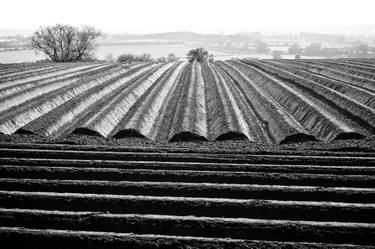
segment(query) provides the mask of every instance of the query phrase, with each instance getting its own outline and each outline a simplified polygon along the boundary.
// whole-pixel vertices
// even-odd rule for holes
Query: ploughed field
[[[172,151],[158,147],[130,148],[45,144],[2,143],[0,149],[0,243],[5,246],[8,242],[15,248],[175,248],[372,248],[375,242],[375,153],[332,152],[328,154],[316,151],[310,155],[294,151],[281,151],[277,153],[208,153]]]
[[[0,65],[0,134],[33,134],[46,137],[57,138],[73,134],[93,135],[106,138],[140,137],[159,142],[195,140],[209,141],[242,139],[258,144],[278,144],[316,140],[326,142],[343,139],[367,138],[375,135],[375,60],[367,59],[339,59],[335,60],[238,60],[218,61],[211,63],[189,63],[185,62],[165,63],[124,64],[112,63],[8,64]]]
[[[0,65],[0,182],[0,245],[10,244],[16,248],[174,248],[374,248],[375,242],[375,59],[338,59],[334,60],[235,60],[191,64],[186,62],[130,64],[105,63],[23,64]]]

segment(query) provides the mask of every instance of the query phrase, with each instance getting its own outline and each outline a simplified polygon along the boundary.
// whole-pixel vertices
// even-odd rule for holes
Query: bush
[[[195,48],[197,49],[190,50],[187,55],[187,58],[189,62],[198,61],[198,62],[202,62],[207,60],[209,56],[208,51],[203,48]]]
[[[139,56],[131,54],[123,54],[117,57],[117,62],[129,63],[142,62],[152,62],[154,61],[151,56],[150,54],[146,54],[146,53]]]
[[[117,62],[120,62],[131,63],[135,61],[135,56],[131,54],[122,54],[117,57]]]

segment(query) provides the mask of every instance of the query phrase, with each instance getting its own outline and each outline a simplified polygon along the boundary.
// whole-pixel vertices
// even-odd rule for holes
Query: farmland
[[[72,63],[0,64],[0,244],[11,243],[14,247],[35,248],[316,248],[373,248],[375,241],[375,59],[336,59],[332,60],[233,60],[197,63],[182,62],[125,64],[115,63]]]
[[[113,63],[59,64],[16,64],[2,65],[0,75],[0,134],[32,134],[50,137],[61,137],[72,134],[92,135],[107,138],[141,137],[154,141],[182,141],[197,140],[206,141],[244,139],[257,144],[279,144],[314,140],[327,142],[343,139],[373,137],[375,129],[375,90],[374,61],[349,59],[345,60],[278,60],[219,61],[212,63],[192,63],[180,62],[163,64],[151,63],[126,65]]]
[[[318,151],[311,155],[294,151],[280,151],[276,153],[238,153],[190,152],[179,150],[169,151],[160,147],[149,148],[119,147],[100,147],[93,145],[78,145],[3,143],[0,149],[0,241],[18,246],[37,248],[49,248],[59,242],[59,248],[286,248],[373,248],[375,228],[375,204],[374,177],[375,153],[330,152],[329,155]]]

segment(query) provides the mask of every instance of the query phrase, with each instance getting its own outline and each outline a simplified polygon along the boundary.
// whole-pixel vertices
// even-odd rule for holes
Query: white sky
[[[152,33],[172,31],[189,31],[205,33],[227,33],[275,30],[279,27],[289,31],[298,31],[302,29],[309,31],[322,31],[338,26],[375,25],[375,0],[183,0],[51,0],[0,0],[0,29],[28,29],[32,30],[40,26],[51,25],[58,23],[77,25],[86,24],[95,26],[105,32],[138,33]]]

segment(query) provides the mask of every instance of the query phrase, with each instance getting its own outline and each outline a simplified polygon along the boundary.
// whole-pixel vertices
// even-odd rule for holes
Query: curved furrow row
[[[185,69],[189,70],[190,69],[184,83],[185,84],[184,88],[185,94],[181,96],[177,105],[177,110],[173,118],[171,129],[169,133],[169,141],[190,140],[207,140],[208,138],[205,94],[205,83],[203,79],[201,68],[201,64],[197,62],[193,62],[191,66]]]
[[[358,65],[360,65],[368,67],[375,67],[375,61],[374,59],[358,58],[347,58],[343,59],[338,59],[338,61],[342,61],[353,64]]]
[[[268,128],[273,140],[277,143],[284,143],[296,140],[310,140],[314,139],[306,130],[303,126],[298,123],[290,114],[285,111],[283,107],[266,92],[250,79],[239,70],[226,62],[217,62],[221,67],[230,74],[238,86],[247,97],[248,101],[252,103],[258,114],[264,121],[268,123]]]
[[[311,60],[307,60],[303,62],[313,65],[315,65],[323,67],[352,75],[373,80],[375,79],[375,68],[370,68],[362,66],[347,64],[342,62],[323,60],[315,60],[317,61]]]
[[[207,110],[207,119],[208,133],[208,137],[213,139],[217,138],[222,134],[229,132],[229,125],[227,121],[234,123],[234,120],[232,120],[232,117],[226,117],[226,113],[228,113],[229,106],[224,104],[222,96],[224,94],[219,89],[218,76],[214,74],[213,68],[211,63],[202,63],[202,74],[205,84],[205,94]],[[247,136],[244,134],[237,130],[238,135]],[[234,128],[235,124],[232,124],[233,132],[236,132],[236,129]]]
[[[346,115],[354,121],[370,132],[375,132],[375,113],[374,109],[364,105],[357,101],[335,90],[323,85],[317,83],[308,79],[302,77],[297,74],[295,74],[296,70],[291,69],[287,71],[283,69],[273,66],[259,62],[250,61],[248,62],[267,72],[271,73],[288,80],[292,81],[297,86],[302,88],[306,90],[309,88],[310,94],[314,94],[318,96],[328,103],[330,103],[334,106],[341,109],[342,113]]]
[[[368,66],[364,65],[360,65],[352,63],[346,61],[338,60],[319,60],[318,62],[322,64],[325,64],[333,66],[335,69],[335,66],[337,66],[341,68],[343,68],[343,70],[347,70],[348,73],[352,72],[355,76],[358,70],[360,73],[364,72],[362,73],[370,74],[369,77],[370,78],[374,78],[375,76],[375,67]]]
[[[15,74],[21,72],[21,73],[26,71],[30,69],[38,70],[38,69],[46,67],[53,66],[54,64],[51,65],[50,63],[29,63],[27,64],[5,64],[1,66],[0,71],[0,77],[6,77],[8,73],[8,75],[10,75]]]
[[[0,132],[6,134],[11,134],[31,121],[47,113],[53,109],[94,86],[102,84],[114,76],[126,71],[127,69],[123,68],[122,70],[111,70],[98,73],[94,73],[91,75],[81,75],[78,80],[76,77],[71,80],[56,83],[56,85],[43,90],[48,90],[44,93],[40,88],[33,89],[32,94],[40,97],[36,99],[26,100],[24,102],[21,106],[16,106],[15,110],[0,117]]]
[[[34,120],[16,131],[19,133],[31,133],[50,136],[57,136],[68,133],[73,130],[75,126],[91,117],[97,108],[104,103],[109,98],[126,87],[129,81],[154,66],[149,64],[136,64],[128,67],[128,70],[122,70],[108,78],[104,78],[104,82],[80,94],[49,112]]]
[[[297,75],[316,82],[323,85],[333,89],[373,109],[375,109],[375,92],[350,84],[320,75],[313,73],[307,72],[303,70],[292,70]],[[268,61],[264,64],[272,65],[283,69],[287,71],[292,69],[294,66],[286,65],[282,63],[274,61]]]
[[[186,63],[177,63],[173,67],[168,70],[137,102],[136,105],[126,116],[120,125],[117,132],[114,136],[117,137],[123,137],[136,134],[138,136],[146,137],[150,139],[154,140],[162,126],[160,126],[163,112],[162,110],[166,108],[168,103],[168,99],[176,87],[181,73],[186,66]]]
[[[50,94],[55,91],[74,84],[78,82],[80,79],[103,72],[106,73],[108,68],[104,65],[101,66],[92,70],[89,70],[85,72],[65,78],[65,76],[61,77],[58,79],[49,80],[43,84],[30,88],[22,89],[19,91],[5,97],[0,100],[0,113],[7,112],[9,113],[12,109],[19,109],[18,106],[23,104],[26,102],[31,101],[46,94]],[[112,70],[116,70],[116,67],[114,69],[112,66]],[[119,70],[121,68],[117,68]]]
[[[85,123],[76,129],[85,130],[92,134],[99,134],[105,137],[111,136],[116,134],[119,125],[129,110],[136,102],[146,91],[146,90],[152,86],[163,73],[173,65],[173,63],[167,63],[169,64],[164,64],[154,69],[152,73],[148,74],[132,83],[130,86],[116,96],[115,98],[108,102],[106,106],[101,109],[92,117]]]
[[[52,77],[58,76],[64,73],[70,72],[72,71],[76,71],[77,64],[73,64],[71,65],[61,65],[53,67],[52,66],[52,70],[47,70],[43,73],[42,74],[39,72],[33,73],[33,70],[31,70],[32,75],[22,76],[18,77],[18,78],[5,81],[4,82],[0,84],[0,89],[7,87],[16,86],[14,85],[25,83],[32,81],[41,80]],[[83,68],[87,67],[91,67],[97,64],[89,64],[79,65],[78,63],[78,66]]]
[[[111,69],[111,68],[117,66],[115,65],[102,65],[98,64],[98,65],[78,67],[75,67],[74,70],[70,70],[67,73],[59,75],[59,76],[47,78],[42,80],[30,81],[25,83],[17,84],[16,85],[7,87],[0,90],[0,97],[3,98],[8,98],[28,89],[34,88],[37,87],[44,86],[50,83],[53,83],[59,80],[68,78],[74,76],[78,76],[83,73],[102,69],[102,70],[106,70]]]
[[[354,127],[349,126],[340,120],[340,118],[331,113],[323,106],[309,95],[305,95],[301,92],[291,87],[287,84],[264,72],[254,67],[234,61],[230,61],[229,63],[237,67],[245,74],[274,98],[279,103],[309,132],[318,139],[328,141],[338,138],[349,137],[361,137],[361,136]]]
[[[13,72],[8,73],[0,76],[0,80],[0,85],[4,85],[2,83],[6,83],[4,82],[10,83],[30,77],[42,75],[46,73],[53,72],[55,72],[64,69],[73,68],[78,65],[76,64],[51,64],[47,66],[35,67],[28,68],[24,70]]]
[[[220,140],[232,138],[246,138],[252,141],[256,140],[250,132],[248,125],[245,119],[245,115],[241,111],[228,85],[223,77],[215,68],[214,64],[209,63],[205,63],[201,65],[206,86],[206,91],[205,93],[207,106],[208,130],[208,138],[213,139]]]
[[[363,77],[356,76],[325,67],[314,65],[300,61],[287,60],[286,63],[289,64],[294,65],[298,68],[310,72],[323,75],[333,79],[342,81],[353,85],[367,89],[373,92],[375,92],[375,80],[363,78]]]
[[[223,81],[229,88],[234,98],[237,103],[239,108],[244,115],[244,117],[250,131],[249,131],[252,136],[257,143],[272,144],[273,142],[269,130],[267,121],[263,120],[262,116],[257,113],[256,109],[253,104],[254,103],[249,102],[247,98],[245,93],[241,90],[233,79],[228,73],[215,63],[214,67],[218,73],[219,76],[222,77]]]

